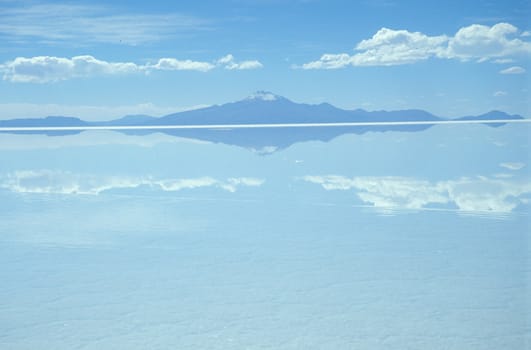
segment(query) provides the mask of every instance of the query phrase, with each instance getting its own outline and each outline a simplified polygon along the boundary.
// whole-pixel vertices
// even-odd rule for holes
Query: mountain
[[[458,118],[455,120],[497,120],[524,119],[522,116],[518,115],[510,115],[506,113],[501,111],[494,110],[487,113],[481,115],[475,116],[467,116]],[[499,127],[505,125],[505,123],[490,123],[486,125],[488,125],[492,127]]]
[[[344,110],[325,103],[314,105],[294,102],[284,97],[265,91],[259,91],[254,94],[240,101],[172,114],[154,120],[148,125],[204,125],[227,124],[279,124],[357,122],[414,121],[437,121],[442,119],[422,110],[386,111],[369,112],[361,109],[353,110]],[[294,143],[313,140],[328,141],[340,135],[347,133],[355,133],[359,134],[371,131],[420,131],[426,129],[430,125],[413,125],[409,126],[382,126],[350,127],[310,128],[244,129],[218,130],[176,130],[161,130],[161,132],[172,135],[246,147],[256,149],[286,148]]]
[[[503,120],[520,119],[524,119],[522,116],[518,115],[510,115],[506,113],[501,111],[494,110],[487,113],[476,116],[469,116],[457,118],[456,120]]]
[[[388,112],[384,111],[369,112],[361,109],[353,110],[344,110],[325,103],[315,105],[296,103],[283,97],[264,91],[260,91],[243,100],[226,104],[213,106],[201,109],[171,114],[154,120],[152,124],[161,125],[172,125],[177,124],[181,125],[202,124],[254,124],[269,123],[273,124],[288,123],[311,123],[389,121],[412,121],[423,120],[432,121],[441,119],[427,112],[419,110],[409,110]]]
[[[0,120],[0,127],[55,127],[72,126],[83,127],[91,125],[90,123],[74,117],[54,116],[49,116],[45,118],[32,118],[22,119]],[[10,133],[23,134],[43,134],[51,136],[60,136],[76,134],[81,131],[13,131]]]
[[[327,104],[312,105],[295,103],[283,97],[266,92],[258,92],[243,100],[226,104],[213,106],[201,109],[172,114],[158,119],[155,124],[181,124],[185,125],[192,124],[249,124],[272,123],[305,123],[329,121],[346,121],[350,119],[350,112],[336,108],[331,105]]]
[[[0,120],[0,127],[48,127],[71,126],[86,126],[90,124],[78,118],[73,117],[55,116],[49,116],[45,118],[34,118],[20,119],[4,120]]]
[[[171,125],[264,124],[334,123],[349,122],[384,122],[407,121],[440,121],[444,119],[422,110],[378,111],[367,111],[362,109],[346,110],[324,103],[314,105],[294,102],[284,97],[265,91],[260,91],[240,101],[172,114],[157,118],[145,115],[130,115],[114,120],[102,122],[88,122],[74,117],[49,117],[41,119],[19,119],[0,121],[0,127],[87,126],[148,126]],[[282,149],[298,142],[313,140],[328,141],[340,135],[349,133],[360,134],[367,132],[380,132],[391,131],[414,132],[428,129],[431,125],[404,125],[398,126],[384,125],[382,126],[344,126],[301,128],[291,128],[219,129],[203,129],[123,130],[126,134],[145,134],[160,132],[175,136],[191,138],[222,143],[255,149]],[[492,111],[481,115],[460,117],[455,120],[495,120],[524,119],[520,116],[497,111]],[[17,131],[17,133],[42,133],[52,136],[80,133],[75,131]],[[499,123],[488,126],[499,126],[504,124]]]
[[[158,118],[146,115],[128,115],[121,118],[109,121],[103,122],[95,122],[91,124],[98,125],[105,125],[124,126],[143,125],[151,123]]]

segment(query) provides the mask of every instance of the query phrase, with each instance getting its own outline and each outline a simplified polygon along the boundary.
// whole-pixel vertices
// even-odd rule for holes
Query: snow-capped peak
[[[258,91],[248,97],[246,98],[249,100],[255,100],[270,101],[274,101],[280,99],[281,97],[274,94],[270,92],[266,91]]]

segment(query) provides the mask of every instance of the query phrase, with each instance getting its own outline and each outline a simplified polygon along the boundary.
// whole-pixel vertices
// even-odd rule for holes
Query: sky
[[[77,116],[87,120],[106,120],[132,114],[164,115],[183,110],[240,100],[258,90],[267,90],[297,102],[314,104],[327,102],[341,108],[375,110],[423,109],[443,117],[478,115],[495,109],[531,118],[531,85],[529,77],[531,50],[531,6],[528,1],[425,1],[365,0],[238,0],[216,1],[52,1],[0,0],[0,119],[57,115]]]

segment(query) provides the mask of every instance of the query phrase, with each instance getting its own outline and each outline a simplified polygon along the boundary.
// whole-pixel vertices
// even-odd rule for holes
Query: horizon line
[[[528,123],[531,123],[531,119],[499,119],[495,120],[450,120],[428,121],[363,122],[301,123],[287,123],[233,124],[207,124],[185,125],[134,125],[128,126],[124,125],[106,126],[47,126],[25,127],[0,127],[0,132],[19,131],[79,131],[102,130],[142,130],[195,129],[246,129],[269,128],[301,128],[324,127],[350,127],[373,126],[392,126],[427,125],[486,124]]]

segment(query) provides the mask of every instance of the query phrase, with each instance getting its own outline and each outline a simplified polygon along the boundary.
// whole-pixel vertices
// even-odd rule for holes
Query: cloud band
[[[161,58],[155,63],[139,64],[131,62],[110,62],[98,59],[89,55],[75,56],[71,58],[49,56],[19,57],[0,65],[0,70],[3,74],[3,79],[11,82],[30,83],[45,83],[84,77],[100,75],[113,75],[137,73],[141,72],[148,73],[155,71],[192,71],[207,72],[218,67],[223,67],[230,70],[245,70],[262,68],[264,66],[257,60],[236,62],[233,56],[230,54],[213,62],[187,60],[181,60],[174,58]]]
[[[351,178],[335,175],[326,176],[305,176],[303,180],[312,183],[321,185],[325,190],[354,190],[359,199],[378,208],[388,208],[421,209],[435,205],[443,206],[450,205],[457,207],[460,211],[481,212],[509,213],[519,205],[523,203],[528,203],[531,192],[531,181],[512,181],[500,179],[493,179],[484,177],[472,178],[462,178],[455,180],[441,181],[435,183],[414,178],[398,177],[355,177]]]
[[[498,23],[491,27],[483,25],[475,24],[459,29],[454,36],[441,35],[435,36],[430,36],[420,32],[412,32],[405,30],[395,30],[387,28],[382,28],[369,39],[361,40],[354,49],[359,52],[352,55],[346,53],[332,54],[324,54],[318,60],[306,63],[296,68],[309,69],[336,69],[351,66],[388,66],[408,64],[432,58],[486,61],[492,59],[498,60],[519,55],[531,56],[531,42],[523,40],[527,36],[519,32],[518,28],[508,23]],[[521,73],[521,70],[516,69],[505,73]]]
[[[145,186],[168,192],[209,187],[220,188],[226,191],[235,192],[241,187],[259,187],[266,181],[262,179],[249,177],[234,177],[221,180],[210,177],[167,179],[157,179],[150,177],[99,176],[59,171],[45,170],[26,170],[12,172],[0,178],[0,187],[15,193],[62,194],[97,195],[108,190],[134,188]]]

